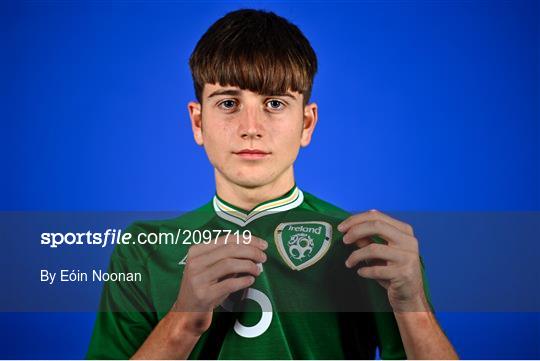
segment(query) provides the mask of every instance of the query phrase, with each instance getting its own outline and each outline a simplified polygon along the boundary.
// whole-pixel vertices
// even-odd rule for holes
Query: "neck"
[[[270,183],[258,186],[243,186],[232,182],[225,178],[217,169],[215,170],[216,188],[216,192],[219,197],[225,201],[235,206],[245,210],[250,210],[261,203],[282,196],[293,187],[295,183],[294,178],[294,174],[292,166],[274,181]]]

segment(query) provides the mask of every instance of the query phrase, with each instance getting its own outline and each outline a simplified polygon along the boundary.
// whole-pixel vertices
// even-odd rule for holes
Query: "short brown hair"
[[[285,93],[289,89],[303,94],[304,106],[309,100],[314,78],[317,71],[317,57],[309,42],[297,26],[272,12],[262,10],[240,9],[229,13],[215,22],[202,36],[191,55],[189,62],[197,99],[200,103],[205,83],[235,86],[255,92],[268,95]]]

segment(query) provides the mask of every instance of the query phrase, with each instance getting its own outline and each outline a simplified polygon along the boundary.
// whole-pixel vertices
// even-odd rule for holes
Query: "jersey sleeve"
[[[377,331],[377,346],[379,349],[381,359],[407,359],[397,323],[395,318],[393,312],[375,312],[374,315],[376,331]],[[425,270],[424,263],[421,256],[420,257],[421,271],[425,295],[432,312],[435,312],[431,300],[428,283]]]
[[[148,271],[145,261],[147,256],[145,250],[136,245],[116,245],[109,263],[108,273],[118,272],[123,273],[141,273],[141,282],[118,282],[109,281],[104,283],[103,289],[92,335],[86,357],[88,359],[129,359],[138,349],[146,339],[157,323],[156,313],[152,311],[152,306],[149,295],[149,282]],[[126,229],[125,233],[132,233],[132,238],[144,230],[141,225],[135,223]]]

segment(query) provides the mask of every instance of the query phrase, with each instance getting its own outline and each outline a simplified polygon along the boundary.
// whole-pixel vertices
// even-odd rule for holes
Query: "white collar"
[[[269,214],[281,212],[292,209],[298,206],[303,202],[304,198],[303,192],[295,185],[293,188],[284,195],[272,200],[266,201],[258,205],[249,212],[247,212],[226,202],[218,197],[217,194],[213,197],[213,206],[217,215],[222,218],[240,226],[244,226],[259,218]]]

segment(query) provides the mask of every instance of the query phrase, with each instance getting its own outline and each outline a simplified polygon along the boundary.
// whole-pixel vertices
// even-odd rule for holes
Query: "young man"
[[[240,10],[228,14],[212,25],[199,41],[190,59],[197,101],[187,104],[196,144],[203,146],[215,171],[216,193],[211,201],[194,211],[168,221],[136,223],[128,229],[135,239],[154,234],[183,234],[182,243],[153,245],[143,244],[117,246],[111,260],[109,272],[141,273],[143,281],[106,284],[88,354],[88,358],[158,358],[313,359],[374,358],[377,346],[383,358],[457,358],[456,354],[435,320],[428,299],[417,242],[409,225],[376,211],[352,215],[300,189],[295,183],[293,165],[300,148],[309,145],[317,120],[317,104],[308,102],[318,61],[308,41],[297,27],[271,12]]]

